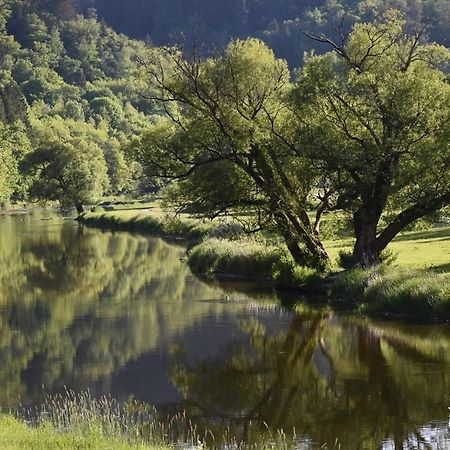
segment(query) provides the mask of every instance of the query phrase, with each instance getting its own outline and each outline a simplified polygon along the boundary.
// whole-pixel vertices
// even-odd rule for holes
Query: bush
[[[290,255],[288,256],[282,256],[279,261],[276,262],[273,268],[272,277],[276,282],[279,287],[286,288],[297,288],[306,285],[310,286],[319,284],[323,280],[314,269],[297,265]]]
[[[338,258],[337,262],[340,267],[346,270],[354,268],[356,264],[354,256],[352,251],[342,250],[338,253]],[[387,265],[394,263],[396,259],[396,255],[391,249],[386,249],[381,252],[380,257],[380,263]]]

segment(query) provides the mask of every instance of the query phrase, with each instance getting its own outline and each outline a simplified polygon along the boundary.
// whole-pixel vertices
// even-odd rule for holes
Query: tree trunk
[[[294,215],[280,212],[276,212],[275,217],[279,229],[284,239],[288,249],[295,262],[302,266],[312,267],[322,269],[326,267],[329,262],[329,256],[320,240],[313,232],[309,233],[301,227],[299,222]],[[304,248],[299,244],[303,244]]]
[[[358,267],[369,268],[380,263],[380,249],[377,240],[377,227],[380,215],[372,210],[363,207],[354,213],[354,227],[356,240],[353,252],[353,259],[354,266]]]
[[[76,202],[75,206],[78,214],[81,214],[85,212],[85,210],[81,202]]]

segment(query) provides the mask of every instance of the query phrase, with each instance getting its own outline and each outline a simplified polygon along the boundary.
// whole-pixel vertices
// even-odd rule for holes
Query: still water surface
[[[89,389],[95,395],[110,394],[122,401],[132,396],[170,414],[185,410],[199,427],[206,426],[219,433],[228,426],[240,437],[244,437],[249,425],[296,431],[301,449],[317,448],[327,442],[332,449],[337,438],[342,449],[381,449],[450,448],[448,409],[450,402],[450,330],[448,326],[409,325],[371,320],[302,304],[294,310],[277,307],[281,299],[274,294],[263,294],[253,291],[241,294],[203,283],[192,275],[184,261],[185,248],[161,240],[124,233],[104,232],[83,227],[72,221],[55,218],[47,220],[40,214],[0,218],[0,408],[10,408],[41,403],[45,394],[62,392],[66,386],[77,391]]]

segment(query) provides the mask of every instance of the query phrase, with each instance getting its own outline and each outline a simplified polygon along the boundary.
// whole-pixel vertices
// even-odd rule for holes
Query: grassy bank
[[[138,449],[147,450],[154,450],[161,447],[127,443],[124,439],[107,437],[100,430],[80,431],[63,431],[59,430],[50,423],[44,423],[35,427],[28,426],[25,422],[10,415],[2,415],[0,418],[0,448],[3,450],[30,450],[81,449],[100,449],[104,450],[108,449],[129,450]]]
[[[158,206],[149,206],[141,209],[130,209],[105,212],[105,211],[85,213],[78,218],[79,221],[87,225],[114,230],[119,230],[137,232],[174,238],[179,238],[196,241],[201,240],[208,232],[212,226],[210,223],[206,223],[183,216],[175,218],[166,216]]]
[[[76,393],[72,391],[67,391],[63,394],[47,398],[43,405],[30,411],[24,411],[20,414],[0,414],[0,450],[52,450],[56,449],[99,450],[167,450],[173,448],[187,449],[218,448],[233,448],[240,450],[255,448],[266,450],[276,448],[288,450],[295,448],[295,441],[282,432],[272,433],[267,429],[261,429],[257,424],[247,436],[250,442],[245,442],[232,435],[229,430],[224,430],[224,435],[215,435],[212,430],[199,428],[183,413],[172,416],[160,416],[154,408],[147,404],[131,399],[123,404],[110,397],[93,398],[89,392]]]
[[[408,317],[420,320],[431,321],[450,321],[450,273],[437,273],[430,271],[399,268],[393,268],[389,266],[382,266],[368,271],[359,269],[343,273],[336,278],[330,291],[330,298],[334,301],[342,301],[349,304],[353,304],[362,313],[388,316],[393,317]]]
[[[193,242],[188,255],[189,265],[195,273],[217,278],[237,278],[253,280],[263,280],[278,288],[326,293],[331,303],[340,304],[364,313],[445,321],[450,320],[450,227],[440,228],[424,231],[404,233],[393,242],[390,249],[396,257],[394,264],[369,271],[355,270],[344,272],[335,271],[327,274],[318,274],[312,270],[296,265],[284,246],[274,242],[262,240],[254,241],[241,236],[233,235],[233,231],[213,222],[202,222],[182,215],[175,220],[167,218],[160,209],[150,207],[144,211],[136,210],[90,213],[82,217],[84,223],[106,228],[145,232],[173,237],[182,237]],[[330,253],[336,261],[339,252],[350,248],[350,240],[326,242]]]
[[[232,241],[224,239],[208,239],[193,247],[189,252],[188,261],[192,270],[196,273],[218,278],[223,277],[239,277],[251,280],[263,280],[268,281],[280,288],[298,289],[303,288],[317,288],[322,280],[315,270],[296,265],[285,247],[275,245],[242,240]]]

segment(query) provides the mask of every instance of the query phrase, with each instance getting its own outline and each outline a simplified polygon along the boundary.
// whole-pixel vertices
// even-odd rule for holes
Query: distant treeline
[[[314,48],[319,51],[324,50],[303,35],[300,28],[319,33],[324,32],[328,35],[342,16],[346,16],[346,23],[349,29],[354,22],[367,19],[372,20],[375,13],[391,8],[402,9],[412,23],[419,21],[429,23],[430,39],[448,46],[450,42],[450,2],[446,0],[236,0],[79,0],[78,9],[86,15],[90,8],[95,8],[99,17],[116,30],[134,38],[148,39],[157,45],[178,42],[184,37],[189,43],[196,34],[198,43],[207,52],[223,48],[233,38],[258,37],[264,40],[279,56],[287,59],[291,67],[298,67],[301,63],[304,52]],[[70,0],[47,0],[42,2],[50,5],[65,4],[65,11],[70,13]]]

